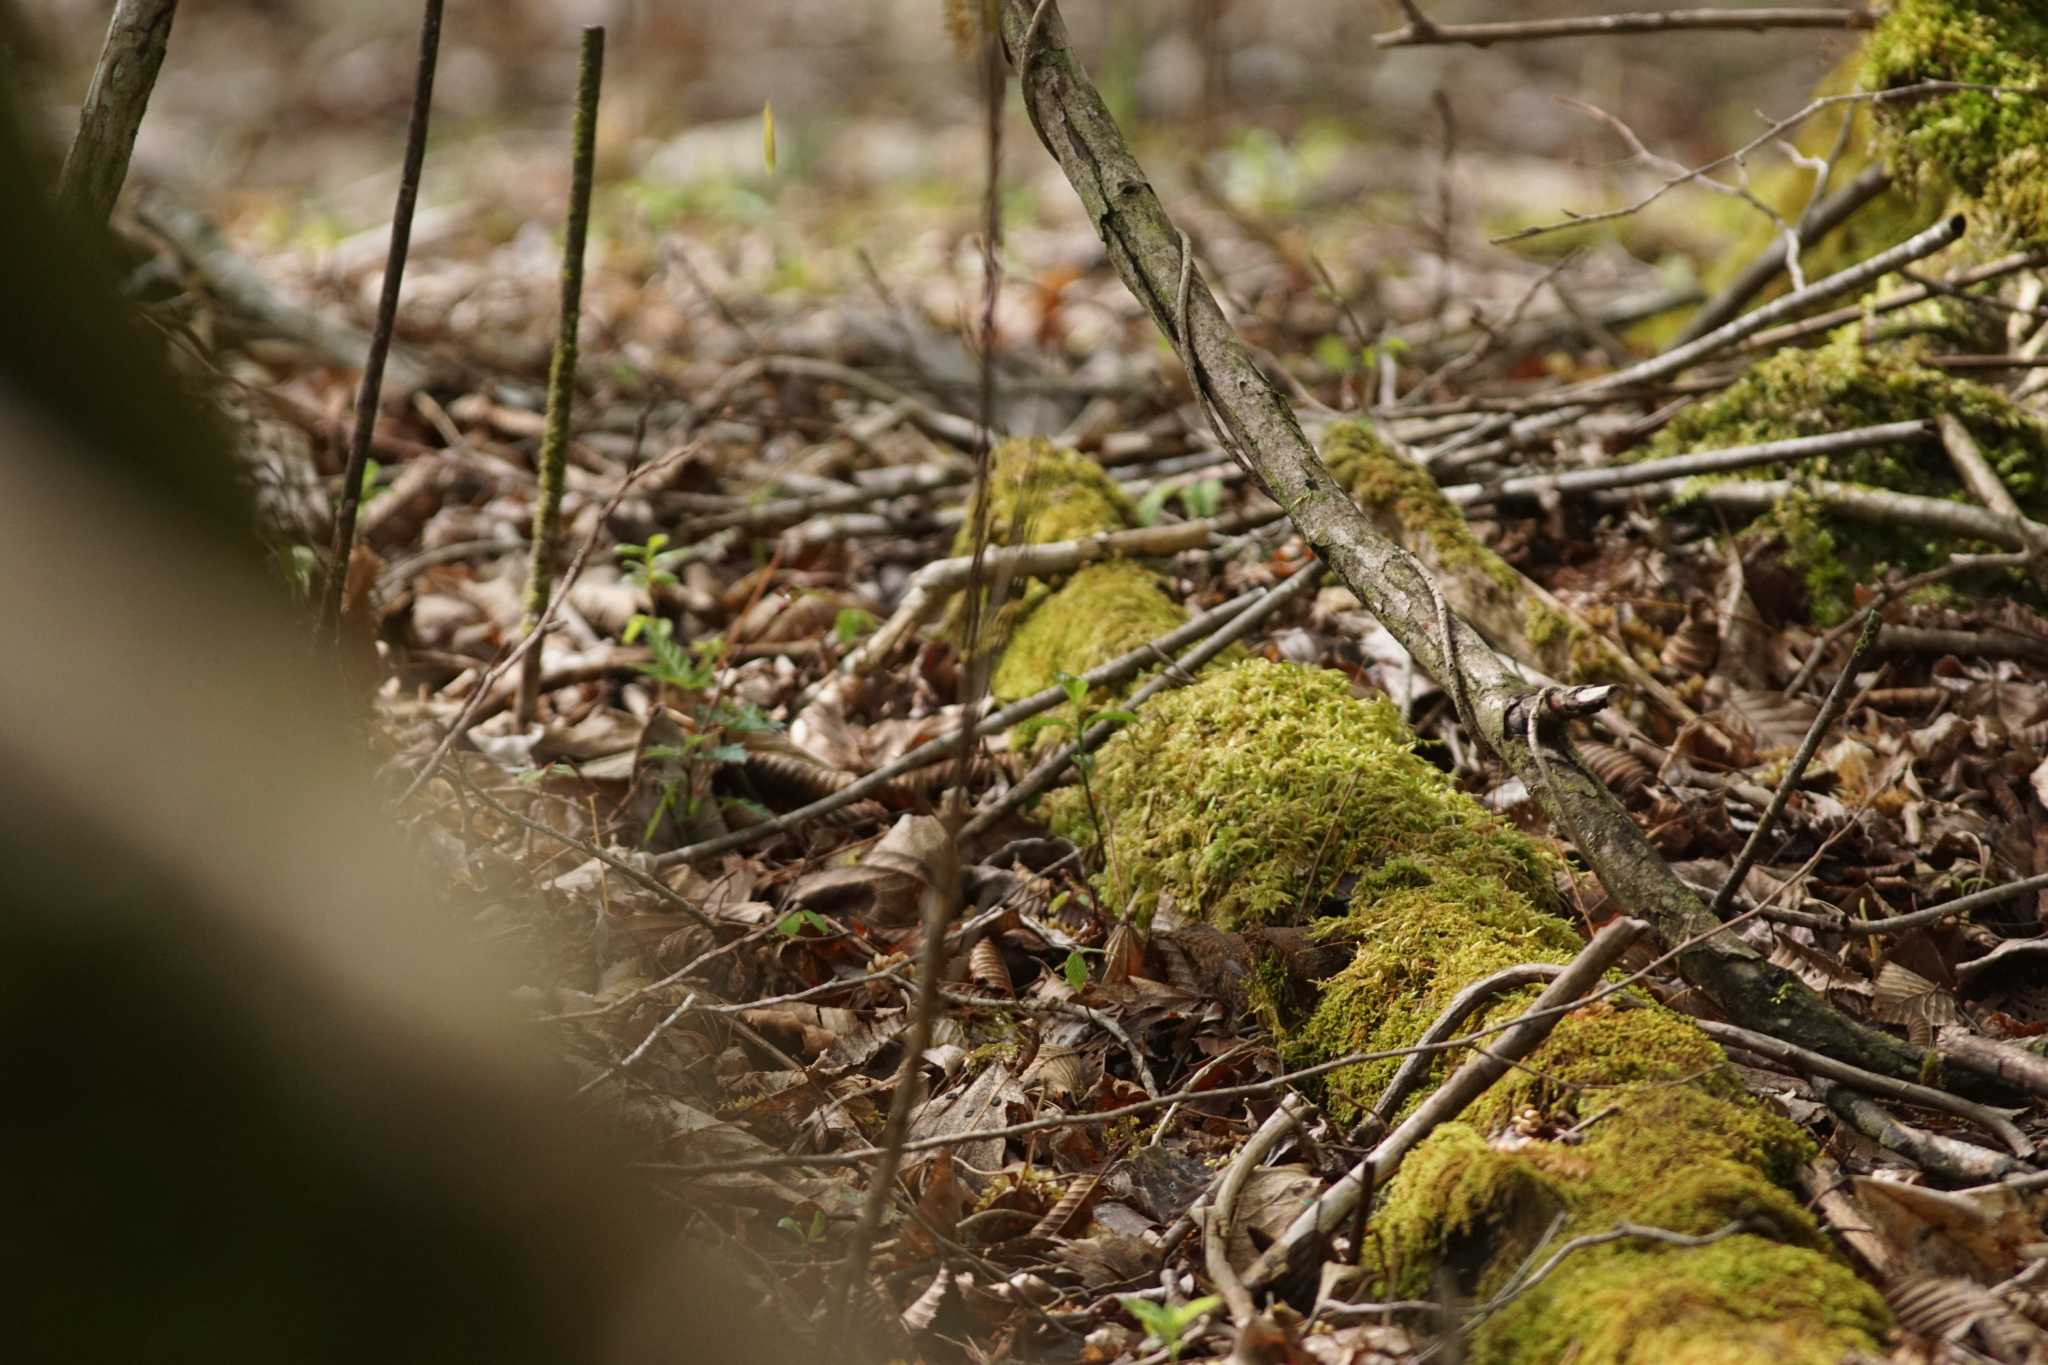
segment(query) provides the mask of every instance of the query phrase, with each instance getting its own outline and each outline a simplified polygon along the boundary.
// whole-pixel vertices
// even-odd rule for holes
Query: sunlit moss
[[[1925,186],[1954,186],[2015,240],[2048,241],[2048,97],[1969,90],[1885,103],[1879,115],[1890,167],[1905,182]],[[2048,10],[2036,0],[1896,0],[1865,46],[1861,83],[1868,90],[1886,90],[1932,80],[2037,91],[2048,89]]]
[[[1004,702],[1050,687],[1059,672],[1081,674],[1167,633],[1186,622],[1186,612],[1165,593],[1157,576],[1130,561],[1112,561],[1085,567],[1033,608],[1013,633],[990,682],[993,694]]]
[[[1887,1322],[1882,1300],[1830,1255],[1813,1222],[1784,1187],[1812,1150],[1801,1129],[1745,1094],[1716,1045],[1688,1021],[1640,998],[1622,997],[1577,1009],[1503,1082],[1415,1150],[1372,1211],[1360,1257],[1378,1295],[1436,1295],[1446,1274],[1472,1300],[1500,1291],[1519,1265],[1559,1238],[1606,1231],[1625,1221],[1698,1236],[1741,1222],[1745,1233],[1696,1250],[1626,1241],[1577,1253],[1476,1331],[1471,1359],[1498,1362],[1748,1360],[1765,1351],[1798,1365],[1876,1349]],[[1073,790],[1047,802],[1054,827],[1106,847],[1105,901],[1145,919],[1169,895],[1180,913],[1226,929],[1305,921],[1355,950],[1351,963],[1319,983],[1295,979],[1274,959],[1254,959],[1250,1007],[1292,1061],[1410,1046],[1464,987],[1508,965],[1569,960],[1581,937],[1556,911],[1555,856],[1481,807],[1415,752],[1414,738],[1390,703],[1356,699],[1342,674],[1252,658],[1161,697],[1101,753],[1090,781],[1093,805]],[[1106,648],[1077,609],[1030,622],[1013,643],[1020,675],[1079,671]],[[1336,464],[1417,516],[1440,505],[1360,441],[1338,443]],[[1354,1120],[1377,1096],[1397,1064],[1389,1060],[1331,1074],[1322,1098],[1335,1119]],[[1137,567],[1106,565],[1076,576],[1073,603],[1159,592]],[[1503,1021],[1526,1007],[1534,987],[1495,998],[1468,1027]],[[1513,1117],[1530,1126],[1510,1143],[1491,1140]],[[1468,533],[1452,508],[1445,538]]]
[[[1515,570],[1474,536],[1461,511],[1446,499],[1426,470],[1399,455],[1363,423],[1347,422],[1333,425],[1325,436],[1321,456],[1336,481],[1347,490],[1367,513],[1384,512],[1386,518],[1411,534],[1428,536],[1436,560],[1448,570],[1477,572],[1508,592],[1518,591],[1521,581]]]
[[[1534,842],[1480,807],[1412,749],[1413,737],[1389,702],[1354,698],[1342,674],[1252,659],[1153,700],[1137,723],[1104,748],[1093,784],[1114,848],[1112,901],[1148,915],[1163,890],[1171,889],[1180,912],[1223,927],[1308,919],[1343,885],[1346,895],[1364,897],[1449,874],[1500,880],[1508,889],[1537,900],[1549,897],[1551,859]],[[1087,812],[1071,795],[1051,805],[1055,824],[1078,829]]]

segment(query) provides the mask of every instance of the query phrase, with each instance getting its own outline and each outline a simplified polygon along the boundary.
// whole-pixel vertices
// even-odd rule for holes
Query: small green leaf
[[[1055,675],[1055,681],[1062,690],[1070,703],[1079,706],[1087,695],[1088,685],[1084,679],[1067,672],[1061,672]]]
[[[1120,725],[1134,723],[1138,718],[1137,713],[1126,709],[1109,709],[1097,712],[1091,717],[1091,722],[1108,722]]]
[[[857,607],[841,608],[835,617],[834,632],[836,640],[842,648],[849,647],[876,627],[877,621],[872,613]]]
[[[1146,492],[1137,504],[1134,514],[1139,526],[1152,526],[1159,521],[1168,498],[1174,490],[1170,484],[1161,483]]]
[[[1179,493],[1180,503],[1191,517],[1204,518],[1214,516],[1220,508],[1223,494],[1223,485],[1220,479],[1210,478],[1197,481],[1182,488]]]
[[[1350,346],[1340,335],[1326,334],[1317,341],[1314,352],[1317,362],[1326,370],[1341,373],[1350,371],[1357,366]]]
[[[1077,948],[1070,951],[1063,965],[1063,974],[1071,989],[1078,992],[1083,989],[1088,978],[1088,968],[1086,960],[1081,950]]]

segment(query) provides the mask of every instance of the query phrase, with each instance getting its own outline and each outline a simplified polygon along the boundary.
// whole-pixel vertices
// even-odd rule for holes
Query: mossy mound
[[[1081,674],[1171,631],[1186,622],[1186,612],[1164,592],[1157,575],[1130,561],[1110,561],[1082,568],[1063,586],[1039,602],[1013,631],[992,678],[991,691],[1001,701],[1015,700],[1051,686],[1060,672]]]
[[[1567,962],[1581,946],[1570,926],[1497,878],[1461,875],[1439,868],[1425,874],[1421,884],[1385,892],[1332,929],[1359,941],[1352,963],[1321,985],[1321,1000],[1297,1029],[1281,1028],[1283,1050],[1290,1064],[1309,1065],[1356,1051],[1388,1051],[1412,1045],[1458,992],[1474,981],[1523,962]],[[1397,1058],[1345,1068],[1326,1077],[1323,1098],[1334,1118],[1350,1124],[1366,1114],[1400,1064]],[[1536,992],[1531,988],[1502,995],[1473,1027],[1515,1015]],[[1436,1069],[1440,1073],[1464,1059],[1446,1054]]]
[[[1129,529],[1133,523],[1134,504],[1097,463],[1070,449],[1057,447],[1042,437],[1006,439],[991,451],[987,495],[990,510],[988,543],[992,548],[1052,543]],[[996,652],[1053,592],[1051,582],[1031,576],[1020,580],[998,579],[1003,592],[994,610],[985,612],[976,648]],[[980,495],[971,501],[952,548],[955,555],[971,555]],[[965,613],[964,597],[956,599],[948,612],[947,631],[959,643]]]
[[[1881,1296],[1843,1264],[1807,1250],[1739,1234],[1696,1248],[1620,1244],[1577,1251],[1552,1275],[1515,1301],[1478,1332],[1470,1359],[1477,1365],[1570,1360],[1577,1365],[1755,1365],[1834,1365],[1857,1354],[1877,1355],[1890,1321]]]
[[[1014,546],[1057,542],[1125,529],[1133,524],[1134,507],[1130,499],[1096,462],[1075,451],[1061,448],[1041,437],[1004,440],[991,454],[987,491],[989,511],[989,545]],[[972,504],[954,543],[954,554],[971,554],[979,503]]]
[[[1830,1255],[1810,1219],[1781,1187],[1811,1152],[1801,1130],[1745,1095],[1717,1047],[1683,1018],[1627,998],[1575,1010],[1512,1076],[1414,1151],[1373,1212],[1361,1258],[1386,1297],[1434,1294],[1444,1271],[1471,1297],[1497,1292],[1546,1238],[1604,1231],[1624,1221],[1700,1236],[1741,1220],[1745,1232],[1696,1250],[1628,1241],[1577,1253],[1479,1329],[1472,1344],[1477,1361],[1736,1361],[1768,1351],[1798,1365],[1875,1347],[1887,1321],[1882,1301]],[[1045,806],[1054,828],[1104,848],[1105,901],[1146,920],[1169,895],[1179,913],[1225,929],[1316,920],[1315,934],[1356,944],[1353,960],[1303,1001],[1299,981],[1261,978],[1252,1006],[1299,1060],[1411,1045],[1454,994],[1478,978],[1523,961],[1565,962],[1580,946],[1579,934],[1555,913],[1557,860],[1537,842],[1483,809],[1415,751],[1415,739],[1389,702],[1357,699],[1342,674],[1250,658],[1155,699],[1098,757],[1087,788],[1057,793]],[[1016,686],[1088,667],[1111,652],[1093,600],[1146,601],[1158,584],[1134,565],[1099,565],[1044,602],[1011,643]],[[1366,434],[1336,441],[1331,463],[1413,515],[1449,511],[1441,533],[1484,555],[1455,511]],[[1353,1118],[1374,1100],[1395,1066],[1390,1062],[1333,1074],[1325,1098],[1337,1118]],[[1526,1006],[1529,990],[1495,1000],[1484,1018],[1496,1022]],[[1133,638],[1155,635],[1167,619],[1134,605]],[[1486,1135],[1514,1118],[1518,1135],[1497,1148]]]
[[[2048,505],[2048,426],[2020,409],[1995,390],[1924,365],[1916,343],[1866,347],[1852,329],[1846,329],[1815,351],[1786,351],[1763,361],[1720,396],[1682,412],[1642,453],[1645,458],[1843,431],[1857,427],[1952,414],[1962,420],[2007,488],[2026,510],[2037,515]],[[1914,572],[1945,562],[1951,552],[1968,547],[1907,527],[1870,526],[1833,519],[1796,498],[1763,521],[1786,536],[1788,562],[1805,574],[1817,620],[1837,619],[1848,608],[1848,588],[1887,563]],[[1776,466],[1741,477],[1779,478],[1803,475],[1927,496],[1962,499],[1966,496],[1938,444],[1923,442],[1879,447]]]
[[[1849,1352],[1874,1350],[1888,1323],[1881,1297],[1827,1253],[1826,1242],[1798,1202],[1781,1187],[1813,1150],[1800,1129],[1724,1084],[1707,1084],[1707,1075],[1607,1085],[1589,1097],[1597,1114],[1583,1143],[1531,1140],[1497,1146],[1470,1120],[1440,1128],[1408,1158],[1373,1216],[1363,1258],[1381,1293],[1427,1293],[1440,1269],[1451,1272],[1463,1293],[1482,1299],[1503,1290],[1515,1270],[1543,1248],[1626,1224],[1703,1237],[1740,1222],[1743,1233],[1693,1249],[1633,1238],[1575,1251],[1555,1272],[1482,1326],[1473,1343],[1475,1361],[1746,1362],[1769,1351],[1795,1362],[1834,1362]],[[1719,1054],[1696,1030],[1668,1016],[1661,1026],[1678,1049],[1652,1048],[1662,1062],[1679,1064],[1687,1051]],[[1555,1037],[1526,1064],[1535,1071],[1555,1066],[1572,1041]],[[1612,1013],[1580,1023],[1588,1036],[1610,1031]],[[1603,1042],[1617,1075],[1631,1065]]]
[[[2048,98],[1968,90],[1882,105],[1879,120],[1891,169],[1904,182],[1920,186],[1951,186],[1986,212],[2006,235],[2024,242],[2048,242]],[[1865,90],[1885,90],[1932,80],[2022,89],[2048,89],[2048,9],[2035,0],[1896,0],[1865,45],[1861,80]]]
[[[1148,918],[1162,892],[1170,891],[1180,913],[1222,927],[1306,921],[1340,892],[1354,903],[1444,879],[1493,880],[1536,903],[1549,902],[1554,861],[1538,844],[1481,808],[1413,750],[1413,736],[1389,702],[1354,699],[1342,674],[1252,659],[1158,698],[1101,753],[1091,786],[1105,823],[1111,902]],[[1055,827],[1092,843],[1085,800],[1070,791],[1051,800],[1048,812]]]

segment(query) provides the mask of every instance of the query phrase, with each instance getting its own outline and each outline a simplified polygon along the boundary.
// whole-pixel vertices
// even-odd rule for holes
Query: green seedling
[[[1135,1295],[1119,1295],[1119,1302],[1146,1331],[1149,1338],[1168,1351],[1169,1360],[1177,1360],[1184,1345],[1187,1332],[1223,1302],[1219,1296],[1207,1295],[1178,1304],[1155,1303]]]

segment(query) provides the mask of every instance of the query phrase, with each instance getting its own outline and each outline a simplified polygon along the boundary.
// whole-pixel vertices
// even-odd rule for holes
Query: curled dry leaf
[[[849,915],[877,928],[902,928],[918,922],[920,895],[950,858],[950,838],[940,820],[930,816],[903,815],[855,867],[828,868],[803,876],[792,886],[787,902],[790,908]]]

